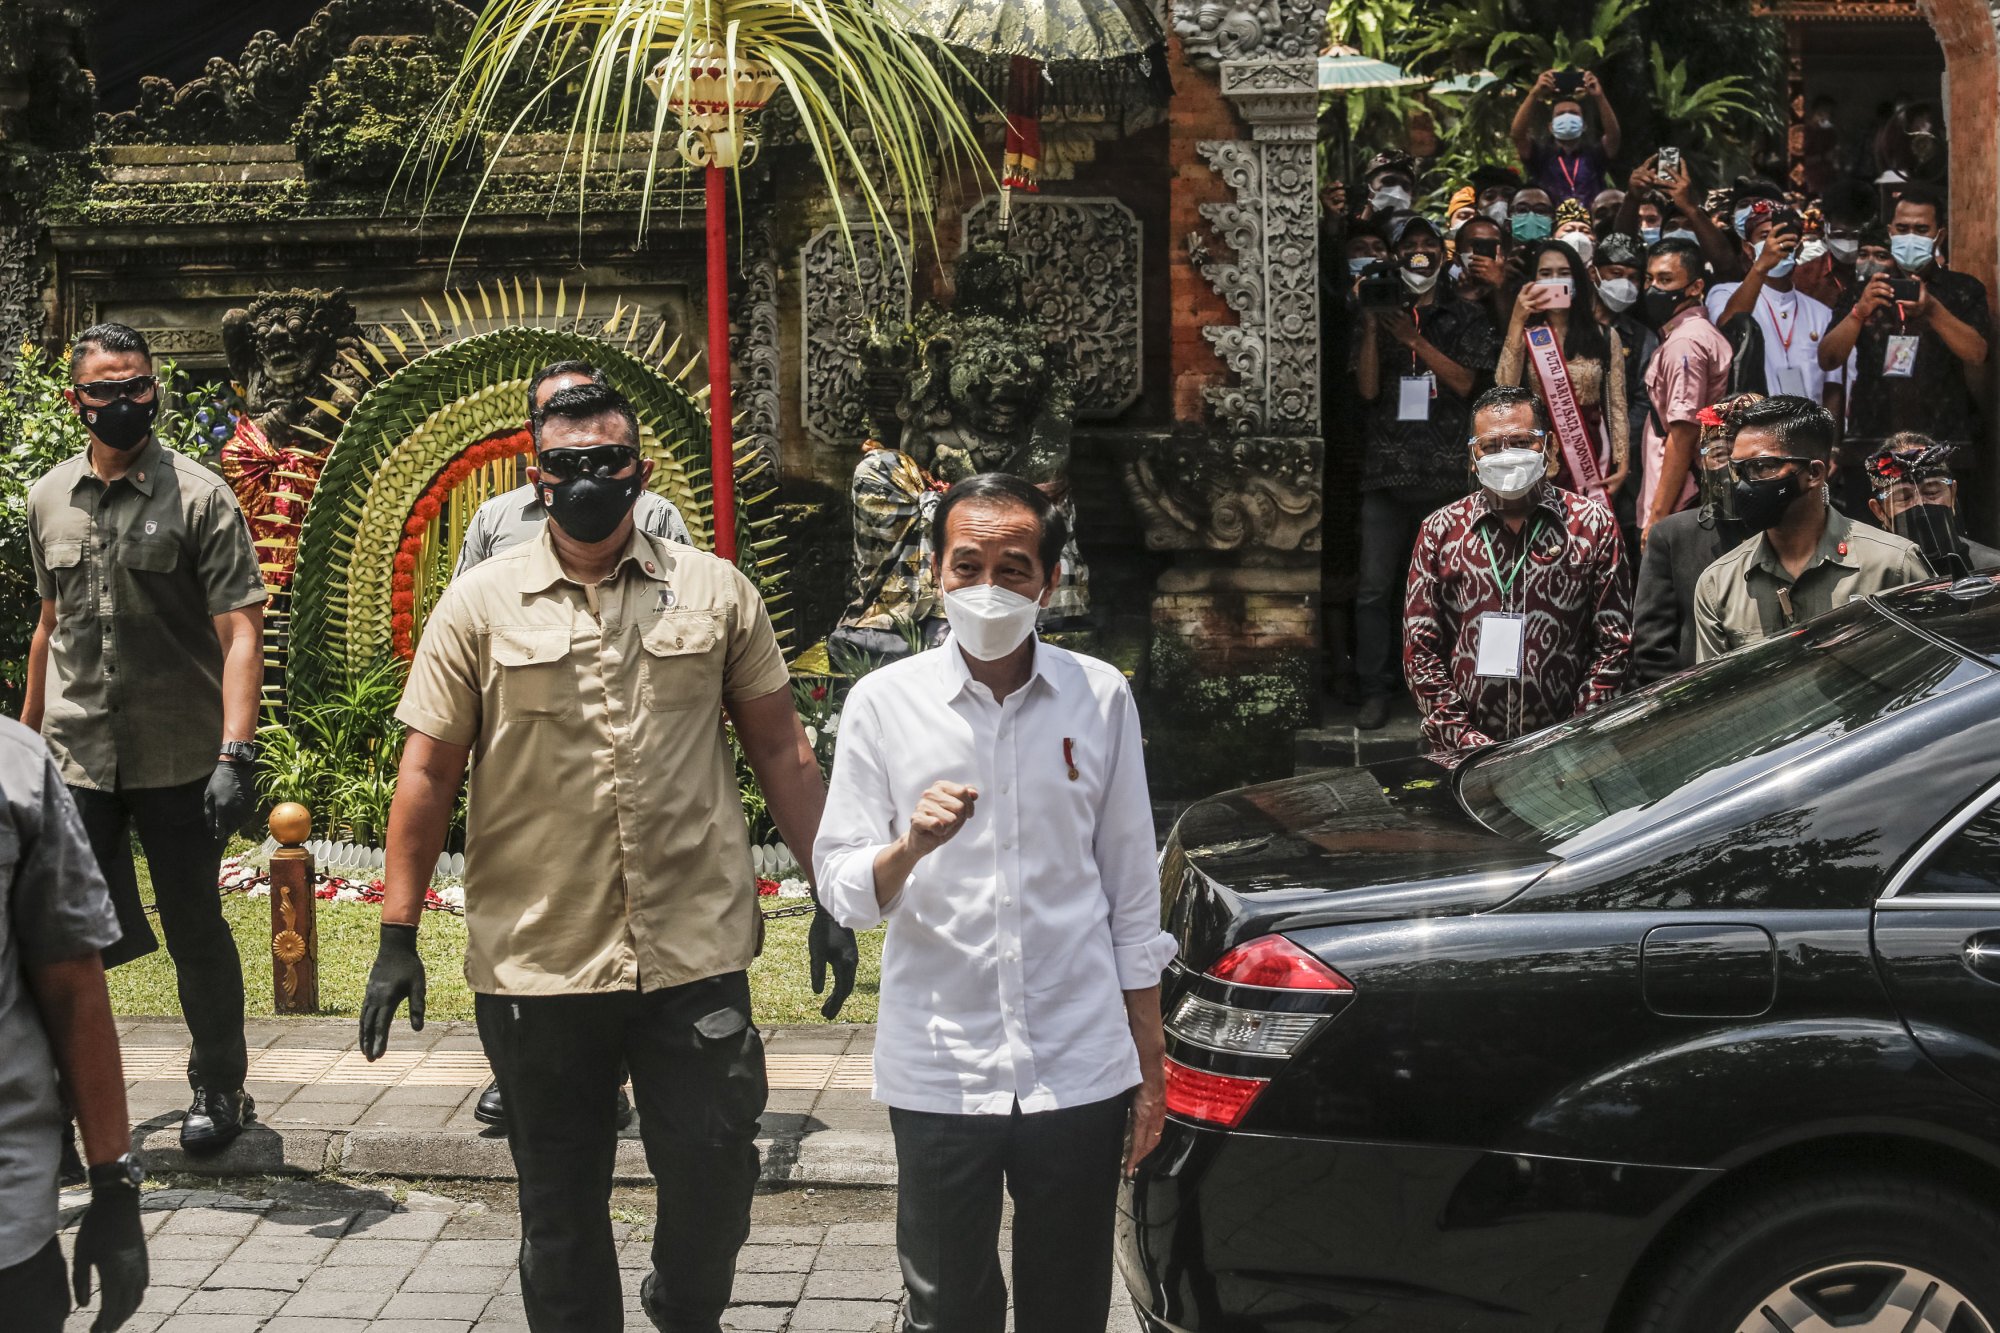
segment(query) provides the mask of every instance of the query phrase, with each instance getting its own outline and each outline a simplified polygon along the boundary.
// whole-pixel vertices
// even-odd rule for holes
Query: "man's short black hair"
[[[1066,520],[1060,510],[1039,488],[1012,474],[989,472],[969,477],[951,486],[942,497],[933,516],[931,537],[936,559],[941,563],[947,555],[946,541],[949,519],[954,509],[965,504],[1024,508],[1036,517],[1039,531],[1037,555],[1045,577],[1056,569],[1069,534]]]
[[[1546,430],[1548,426],[1546,411],[1539,397],[1526,387],[1518,385],[1497,385],[1484,391],[1472,404],[1470,420],[1476,420],[1481,412],[1525,405],[1532,410],[1538,429]]]
[[[123,324],[114,322],[100,322],[87,328],[77,335],[72,344],[69,367],[72,379],[84,357],[93,350],[122,353],[139,353],[152,361],[149,343],[137,330]]]
[[[1663,256],[1673,256],[1690,283],[1697,280],[1705,280],[1707,276],[1707,263],[1700,246],[1695,242],[1676,237],[1662,239],[1652,244],[1647,253],[1648,265],[1653,259]]]
[[[1946,205],[1941,192],[1922,184],[1911,184],[1903,187],[1896,201],[1898,207],[1904,204],[1930,207],[1933,211],[1937,226],[1941,228],[1946,224]]]
[[[528,403],[530,417],[534,414],[536,401],[544,384],[549,380],[561,376],[584,376],[597,386],[609,388],[609,383],[603,371],[590,362],[578,359],[568,359],[549,363],[540,369],[531,377],[528,388]]]
[[[1842,181],[1829,188],[1822,196],[1821,209],[1826,221],[1859,228],[1873,219],[1877,206],[1876,194],[1873,190],[1860,182]]]
[[[1731,412],[1727,418],[1731,443],[1745,430],[1771,431],[1784,453],[1823,461],[1830,460],[1837,433],[1835,420],[1821,405],[1806,398],[1790,395],[1774,395]]]
[[[579,421],[614,413],[624,419],[631,447],[637,448],[641,439],[636,413],[626,398],[615,390],[597,383],[569,387],[556,392],[530,417],[531,435],[539,452],[545,422],[551,418]]]

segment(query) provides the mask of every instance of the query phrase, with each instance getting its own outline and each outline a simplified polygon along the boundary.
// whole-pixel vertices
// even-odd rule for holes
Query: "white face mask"
[[[1845,264],[1852,264],[1858,252],[1859,239],[1854,237],[1827,237],[1826,248],[1836,261]]]
[[[1593,235],[1587,232],[1570,232],[1555,238],[1569,247],[1585,265],[1590,264],[1595,254],[1595,240]]]
[[[1005,657],[1019,647],[1034,629],[1041,609],[1037,601],[996,585],[979,584],[943,592],[942,599],[953,641],[975,659],[990,661]]]
[[[1483,214],[1495,223],[1504,227],[1508,223],[1510,212],[1510,205],[1507,200],[1501,199],[1490,203],[1482,209]]]
[[[1627,278],[1616,278],[1603,282],[1598,289],[1599,296],[1613,312],[1623,312],[1631,308],[1638,300],[1639,290],[1635,281]]]
[[[1547,460],[1541,451],[1521,448],[1509,448],[1478,458],[1475,465],[1481,484],[1501,499],[1510,500],[1526,495],[1547,473]]]
[[[1816,236],[1805,239],[1794,254],[1798,263],[1812,263],[1826,254],[1828,248],[1824,238]]]
[[[1378,214],[1409,210],[1413,199],[1409,192],[1397,186],[1386,186],[1375,191],[1370,198],[1370,204],[1373,211]]]

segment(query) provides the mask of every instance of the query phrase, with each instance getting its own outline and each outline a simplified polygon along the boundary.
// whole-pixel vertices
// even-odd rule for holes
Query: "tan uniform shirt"
[[[721,706],[787,688],[789,675],[755,587],[728,561],[636,531],[614,574],[588,590],[563,574],[548,533],[485,561],[451,583],[424,627],[397,718],[440,741],[472,746],[465,876],[468,982],[477,992],[533,995],[660,989],[746,968],[755,954],[758,920],[747,832]]]
[[[37,594],[56,603],[56,627],[51,641],[42,730],[67,785],[101,790],[176,786],[207,779],[215,769],[223,727],[222,652],[212,617],[266,601],[254,545],[233,493],[221,477],[150,439],[123,478],[105,485],[82,454],[54,467],[31,488],[26,509]]]
[[[1829,507],[1825,532],[1808,565],[1795,580],[1784,568],[1761,532],[1716,560],[1699,577],[1694,604],[1698,662],[1778,634],[1850,601],[1933,576],[1916,545],[1900,537],[1857,524]]]

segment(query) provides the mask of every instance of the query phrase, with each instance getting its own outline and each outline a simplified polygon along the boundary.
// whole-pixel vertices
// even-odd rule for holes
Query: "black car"
[[[1241,789],[1191,808],[1162,857],[1165,919],[1181,950],[1165,981],[1169,1116],[1163,1141],[1123,1193],[1118,1261],[1145,1328],[1193,1333],[1630,1330],[1634,1333],[1991,1333],[2000,1328],[2000,579],[1908,588],[1840,611],[1453,768],[1422,759]]]

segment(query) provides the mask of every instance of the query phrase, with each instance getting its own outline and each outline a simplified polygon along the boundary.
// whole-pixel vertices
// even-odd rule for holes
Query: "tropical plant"
[[[1662,122],[1678,129],[1681,142],[1714,157],[1727,147],[1728,132],[1734,127],[1757,121],[1760,112],[1743,77],[1731,75],[1690,86],[1686,58],[1669,65],[1660,45],[1656,41],[1650,49],[1654,109]]]
[[[404,685],[405,667],[398,659],[388,658],[315,687],[295,691],[283,716],[272,710],[259,730],[260,754],[258,781],[260,794],[266,802],[295,801],[308,807],[323,835],[379,844],[384,836],[406,732],[393,716]]]
[[[474,24],[459,73],[427,125],[423,153],[441,171],[468,137],[496,127],[524,83],[535,91],[501,128],[502,142],[562,90],[576,90],[570,133],[577,159],[579,208],[585,172],[600,165],[622,165],[625,134],[649,137],[639,228],[644,231],[654,177],[681,131],[672,106],[726,99],[725,132],[741,142],[745,117],[773,85],[783,90],[829,190],[838,198],[850,185],[880,230],[911,235],[934,219],[938,157],[987,166],[976,131],[959,100],[959,87],[973,81],[949,48],[912,30],[902,0],[504,0],[486,7]]]

